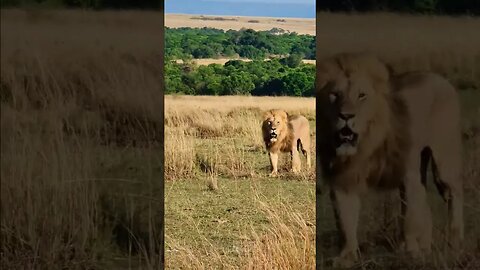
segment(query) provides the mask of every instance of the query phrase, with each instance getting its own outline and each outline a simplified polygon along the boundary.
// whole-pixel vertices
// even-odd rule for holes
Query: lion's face
[[[356,154],[359,146],[368,135],[370,125],[378,115],[378,106],[384,102],[383,92],[378,89],[379,79],[372,76],[371,70],[366,70],[348,67],[348,63],[330,62],[321,67],[319,74],[321,87],[319,94],[323,99],[323,109],[329,111],[327,119],[332,133],[332,138],[335,150],[337,156],[351,156]],[[383,83],[389,79],[381,77]]]
[[[337,113],[335,121],[335,140],[336,152],[338,156],[349,155],[354,155],[357,151],[357,147],[362,137],[368,127],[369,120],[374,117],[375,97],[375,93],[371,84],[365,77],[360,74],[352,74],[348,77],[342,77],[337,80],[328,91],[328,99]]]
[[[277,110],[272,110],[267,112],[266,112],[264,116],[263,127],[265,139],[270,141],[271,143],[275,142],[287,132],[288,126],[287,127],[288,120],[288,116],[285,111]]]

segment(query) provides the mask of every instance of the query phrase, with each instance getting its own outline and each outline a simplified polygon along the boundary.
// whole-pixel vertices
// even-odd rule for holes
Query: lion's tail
[[[426,147],[422,150],[421,155],[421,160],[420,169],[421,177],[421,181],[424,186],[426,186],[427,176],[427,172],[429,163],[431,162],[431,168],[434,182],[440,195],[445,199],[446,197],[447,187],[441,180],[439,176],[439,173],[438,168],[435,161],[433,153],[430,147]]]
[[[297,139],[297,151],[300,152],[302,152],[305,156],[306,152],[305,150],[304,152],[304,149],[301,139]]]

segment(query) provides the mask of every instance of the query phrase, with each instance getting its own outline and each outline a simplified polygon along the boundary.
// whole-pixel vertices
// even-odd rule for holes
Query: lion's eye
[[[360,100],[364,100],[366,98],[366,94],[362,92],[363,93],[359,93],[358,97]]]
[[[277,121],[277,125],[278,124],[281,122]]]
[[[271,121],[268,121],[268,125],[271,125]]]

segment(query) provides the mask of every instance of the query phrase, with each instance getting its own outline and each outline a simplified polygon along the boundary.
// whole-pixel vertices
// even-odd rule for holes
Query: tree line
[[[324,11],[330,11],[334,12],[343,11],[355,11],[359,12],[372,11],[389,11],[398,12],[419,13],[442,14],[463,14],[480,15],[480,0],[350,0],[346,1],[330,0],[323,0],[321,1],[317,1],[317,8]]]
[[[302,59],[315,59],[315,36],[299,35],[295,33],[287,33],[281,29],[275,28],[268,31],[256,31],[251,29],[233,30],[226,31],[212,28],[169,28],[165,27],[165,80],[166,94],[208,95],[246,95],[269,96],[279,95],[296,96],[314,96],[315,66],[310,64],[303,64]],[[202,65],[198,66],[192,59],[210,58],[220,58],[218,57],[232,58],[243,57],[254,61],[231,60],[222,65],[218,64]],[[175,60],[181,60],[181,64]]]
[[[212,58],[225,57],[229,58],[240,57],[251,59],[264,59],[272,55],[299,55],[306,59],[315,59],[315,37],[308,35],[301,35],[294,33],[286,33],[283,29],[274,28],[268,31],[256,31],[251,29],[233,30],[223,31],[225,30],[210,28],[171,28],[165,27],[165,54],[168,59],[202,58]]]
[[[269,96],[281,95],[296,96],[313,96],[314,91],[315,71],[315,65],[302,63],[300,58],[292,55],[284,58],[268,60],[269,61],[258,60],[247,62],[239,60],[229,60],[225,65],[215,64],[211,64],[207,66],[198,66],[191,62],[181,63],[172,60],[165,63],[165,80],[166,94],[211,95],[246,95]]]

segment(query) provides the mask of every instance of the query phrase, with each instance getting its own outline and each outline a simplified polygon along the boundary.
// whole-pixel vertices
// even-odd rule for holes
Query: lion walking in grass
[[[278,159],[280,152],[287,152],[291,154],[292,162],[291,172],[297,173],[301,171],[301,164],[300,151],[306,158],[307,169],[311,169],[311,144],[309,123],[307,118],[301,115],[288,115],[284,110],[272,110],[265,112],[262,124],[262,130],[264,142],[270,158],[271,170],[270,176],[276,176],[278,173]]]

